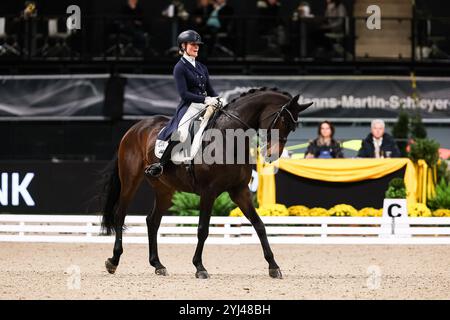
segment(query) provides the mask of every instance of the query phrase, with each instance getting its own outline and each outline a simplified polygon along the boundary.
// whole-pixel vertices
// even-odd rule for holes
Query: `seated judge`
[[[368,158],[382,158],[401,157],[401,154],[397,145],[395,141],[391,135],[385,133],[385,124],[383,120],[379,119],[376,119],[371,122],[371,132],[362,142],[361,148],[358,153],[357,157]]]
[[[334,139],[334,135],[335,131],[334,126],[328,121],[324,121],[319,124],[318,130],[318,137],[314,140],[310,141],[307,150],[305,154],[305,158],[344,158],[343,153],[339,142]]]

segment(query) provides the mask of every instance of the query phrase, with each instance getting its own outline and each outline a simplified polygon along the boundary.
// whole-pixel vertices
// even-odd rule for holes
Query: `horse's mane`
[[[225,106],[228,107],[238,102],[242,99],[241,98],[255,95],[261,92],[271,92],[278,93],[287,97],[291,99],[292,95],[289,93],[285,91],[281,91],[277,88],[275,87],[271,88],[265,87],[261,87],[259,88],[255,88],[251,89],[246,92],[240,94],[240,96],[233,99]]]

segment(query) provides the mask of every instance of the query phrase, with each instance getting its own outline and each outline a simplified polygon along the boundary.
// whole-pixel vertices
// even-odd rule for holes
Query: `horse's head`
[[[264,115],[260,121],[260,128],[267,129],[267,145],[266,156],[272,161],[280,156],[287,140],[289,133],[297,128],[298,121],[297,121],[299,113],[311,106],[313,102],[302,104],[298,104],[299,95],[297,95],[281,106],[278,106],[275,111],[271,111],[268,115]]]

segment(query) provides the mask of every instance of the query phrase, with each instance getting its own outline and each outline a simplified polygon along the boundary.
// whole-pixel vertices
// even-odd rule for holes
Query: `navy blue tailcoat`
[[[168,140],[173,132],[177,129],[179,123],[183,116],[186,112],[191,103],[204,103],[205,97],[207,96],[216,97],[217,94],[212,87],[209,78],[209,74],[206,66],[197,61],[195,63],[195,67],[183,57],[182,57],[179,62],[175,65],[173,73],[177,90],[181,98],[181,101],[178,106],[175,114],[158,136],[158,139],[163,140]]]

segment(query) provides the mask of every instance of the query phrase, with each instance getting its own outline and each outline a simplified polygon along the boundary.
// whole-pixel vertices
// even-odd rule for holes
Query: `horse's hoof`
[[[196,278],[199,279],[206,279],[210,278],[210,277],[207,271],[197,271],[195,275]]]
[[[155,274],[158,275],[165,276],[169,276],[169,274],[166,268],[162,267],[164,268],[155,269]]]
[[[282,276],[282,274],[280,268],[275,268],[277,269],[269,269],[269,276],[273,278],[280,279],[284,278]]]
[[[110,274],[114,274],[117,268],[117,265],[114,265],[109,257],[105,262],[105,266],[107,270]]]

